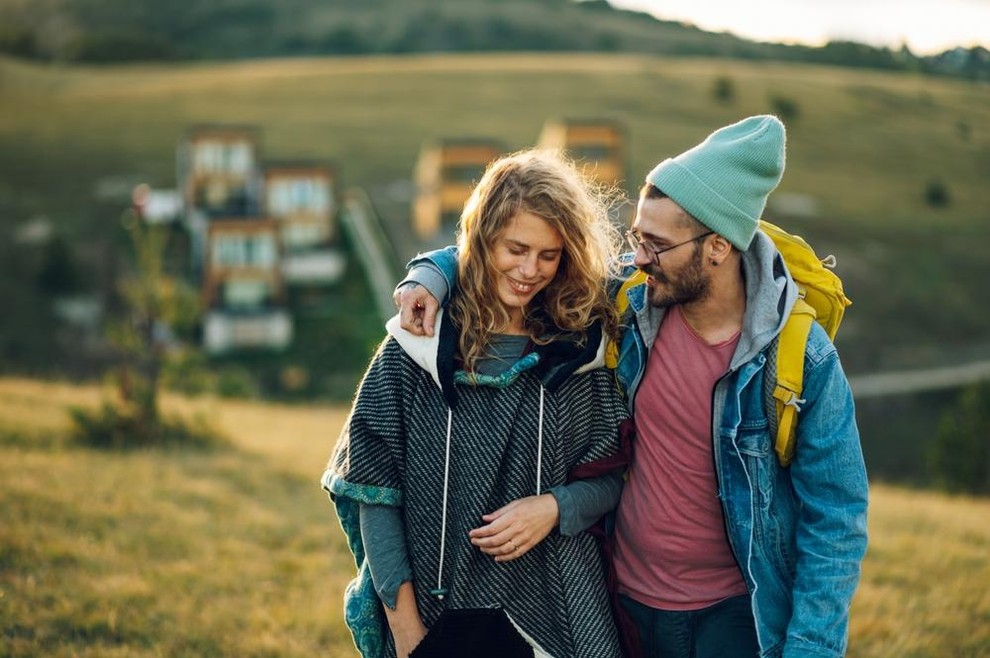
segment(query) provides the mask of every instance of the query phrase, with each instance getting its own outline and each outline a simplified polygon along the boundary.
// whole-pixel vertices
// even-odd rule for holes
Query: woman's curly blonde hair
[[[457,242],[459,249],[458,291],[448,309],[460,329],[459,349],[464,370],[473,372],[492,335],[506,330],[509,325],[509,315],[497,296],[493,251],[496,241],[513,218],[522,211],[537,215],[558,231],[563,239],[563,249],[557,272],[550,284],[536,296],[524,313],[524,323],[531,337],[537,342],[546,343],[563,334],[580,337],[593,322],[600,321],[607,335],[616,336],[617,315],[607,296],[607,280],[618,260],[618,231],[609,218],[609,212],[618,196],[617,191],[594,183],[559,151],[527,150],[502,157],[489,165],[465,206],[460,219]]]

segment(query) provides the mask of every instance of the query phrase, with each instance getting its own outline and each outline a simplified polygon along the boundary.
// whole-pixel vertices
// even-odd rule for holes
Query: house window
[[[614,157],[613,150],[610,146],[602,144],[586,144],[582,145],[577,145],[573,146],[568,149],[572,157],[576,160],[598,162],[606,161]]]
[[[203,141],[196,145],[194,162],[196,171],[204,173],[248,174],[252,166],[252,151],[249,144],[241,142],[232,143],[217,141]]]
[[[330,208],[331,196],[329,186],[323,178],[299,178],[288,180],[276,180],[269,185],[269,212],[276,216],[286,216],[300,211],[316,213],[324,213]]]
[[[216,237],[214,243],[214,264],[220,267],[236,267],[241,265],[245,262],[244,245],[244,239],[240,236],[225,235]]]
[[[284,243],[288,249],[297,248],[317,245],[327,237],[324,226],[310,223],[302,224],[295,223],[285,226],[282,234]]]
[[[485,164],[463,164],[461,165],[449,165],[444,167],[443,180],[447,182],[456,183],[472,184],[480,180],[484,173],[485,169]]]
[[[249,173],[252,165],[251,149],[248,144],[244,143],[227,144],[224,152],[225,162],[225,171],[232,173],[243,174]]]
[[[231,280],[224,283],[223,288],[223,307],[233,309],[253,309],[265,306],[273,296],[271,284],[265,281],[249,280]]]
[[[274,235],[266,233],[249,235],[223,235],[215,237],[214,246],[214,265],[221,267],[245,267],[268,268],[274,267],[277,255],[277,247]]]

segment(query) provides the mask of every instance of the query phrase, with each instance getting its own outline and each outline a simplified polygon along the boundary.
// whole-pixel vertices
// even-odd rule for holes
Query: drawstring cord
[[[540,496],[541,490],[541,473],[542,451],[543,428],[544,394],[544,389],[542,385],[540,387],[540,404],[539,411],[538,434],[538,445],[536,469],[536,494]]]
[[[438,580],[436,589],[429,592],[442,601],[447,591],[442,585],[442,578],[444,558],[445,540],[447,517],[447,503],[449,479],[450,453],[452,421],[452,409],[448,407],[448,417],[446,437],[444,480],[442,498],[442,513],[441,536],[438,571]]]
[[[442,601],[448,590],[442,586],[442,579],[444,558],[447,517],[447,509],[449,478],[450,454],[452,427],[452,409],[448,407],[448,417],[446,437],[444,475],[444,480],[442,498],[442,515],[437,587],[429,592]],[[541,495],[541,473],[543,430],[544,404],[544,389],[541,383],[540,390],[540,397],[536,470],[536,494]]]

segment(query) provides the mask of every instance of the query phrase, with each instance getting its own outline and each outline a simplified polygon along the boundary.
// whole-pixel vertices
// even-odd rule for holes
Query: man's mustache
[[[667,279],[662,273],[656,266],[650,265],[651,266],[639,267],[638,269],[660,283],[666,283]]]

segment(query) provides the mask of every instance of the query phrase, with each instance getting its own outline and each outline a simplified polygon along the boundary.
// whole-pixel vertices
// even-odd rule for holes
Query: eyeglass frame
[[[659,265],[660,259],[660,255],[676,248],[702,239],[716,233],[715,231],[709,231],[677,244],[671,246],[658,249],[652,246],[650,241],[636,236],[640,233],[634,229],[628,229],[624,234],[628,245],[637,253],[640,247],[644,248],[648,253],[652,253],[654,262]]]

